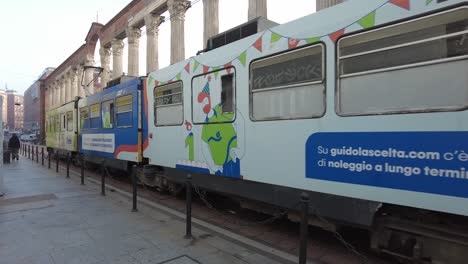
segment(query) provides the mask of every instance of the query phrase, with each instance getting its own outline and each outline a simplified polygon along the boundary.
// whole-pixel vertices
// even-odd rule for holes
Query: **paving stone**
[[[10,222],[20,220],[23,218],[23,213],[21,212],[10,212],[12,213],[8,213],[0,214],[0,224],[5,224],[3,223]]]
[[[68,264],[76,264],[93,263],[106,260],[104,256],[98,251],[93,243],[88,243],[88,244],[55,249],[51,251],[51,255],[55,264],[67,263]]]
[[[52,257],[48,254],[41,254],[43,255],[38,255],[22,257],[17,257],[11,258],[2,256],[1,259],[2,263],[15,264],[54,264]]]
[[[234,256],[245,261],[248,263],[254,264],[259,263],[278,264],[282,263],[277,261],[276,261],[259,254],[255,253],[250,253],[252,254],[242,255],[237,255],[237,254]]]
[[[173,259],[165,261],[164,264],[197,264],[201,263],[191,257],[184,255],[177,257]]]
[[[141,249],[132,253],[131,256],[138,260],[140,263],[144,264],[148,264],[159,263],[167,260],[172,259],[180,255],[180,253],[173,250],[162,250],[156,247],[151,247],[153,248],[149,248]]]
[[[221,263],[228,264],[244,264],[249,263],[243,260],[221,251],[219,251],[212,254],[203,256],[204,257],[200,258],[200,262],[204,264],[217,264]],[[222,260],[222,262],[218,261]]]

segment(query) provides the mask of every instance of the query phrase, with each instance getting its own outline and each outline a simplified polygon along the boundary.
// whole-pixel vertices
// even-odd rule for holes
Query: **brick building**
[[[42,110],[41,106],[43,99],[41,96],[41,85],[42,80],[50,74],[55,68],[46,68],[39,76],[37,80],[25,91],[24,96],[24,132],[29,133],[40,134],[40,126]]]
[[[6,127],[7,117],[7,96],[6,89],[0,89],[0,97],[4,98],[3,99],[3,103],[1,111],[2,119],[2,124],[4,128]]]
[[[7,129],[10,131],[20,131],[23,129],[24,113],[24,99],[22,95],[18,95],[15,90],[5,89],[6,99],[6,125],[3,129]]]

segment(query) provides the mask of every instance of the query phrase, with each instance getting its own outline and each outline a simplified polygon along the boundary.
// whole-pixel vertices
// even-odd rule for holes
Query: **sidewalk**
[[[132,213],[130,201],[120,194],[108,191],[105,197],[100,195],[99,186],[88,181],[85,186],[81,186],[77,177],[66,178],[63,170],[57,174],[54,169],[49,169],[21,156],[20,161],[5,165],[1,168],[4,179],[5,195],[0,198],[0,263],[97,263],[153,263],[184,264],[201,263],[205,264],[232,263],[281,263],[266,256],[253,248],[248,248],[220,237],[216,233],[192,227],[193,240],[185,239],[185,220],[139,203],[139,212]]]

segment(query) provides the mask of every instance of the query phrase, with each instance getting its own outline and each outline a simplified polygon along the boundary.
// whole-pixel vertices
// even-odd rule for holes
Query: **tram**
[[[245,207],[272,213],[285,208],[292,209],[289,217],[294,220],[299,193],[306,192],[309,196],[313,210],[334,223],[336,228],[351,225],[369,230],[373,249],[410,260],[438,263],[463,263],[468,256],[468,202],[468,38],[468,1],[452,0],[445,1],[393,0],[356,1],[352,0],[282,25],[257,20],[214,37],[202,54],[161,69],[135,81],[134,97],[121,99],[127,88],[111,87],[78,102],[73,117],[86,125],[77,130],[77,152],[129,162],[141,168],[140,181],[153,187],[176,189],[191,173],[195,185],[231,196]],[[53,125],[68,120],[64,105],[49,114]],[[118,129],[119,122],[128,122],[131,115],[133,124],[127,132]],[[322,225],[320,221],[311,216],[310,224]],[[118,115],[137,105],[131,114]],[[78,105],[89,108],[87,113],[78,109]],[[64,146],[60,137],[54,136],[58,142],[58,146]]]

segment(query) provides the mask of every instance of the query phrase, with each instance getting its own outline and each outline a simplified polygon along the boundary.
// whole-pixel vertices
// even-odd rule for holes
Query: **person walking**
[[[12,154],[12,157],[13,161],[16,157],[16,160],[19,160],[19,153],[20,145],[20,141],[16,134],[13,134],[8,143],[8,147],[10,150]]]

